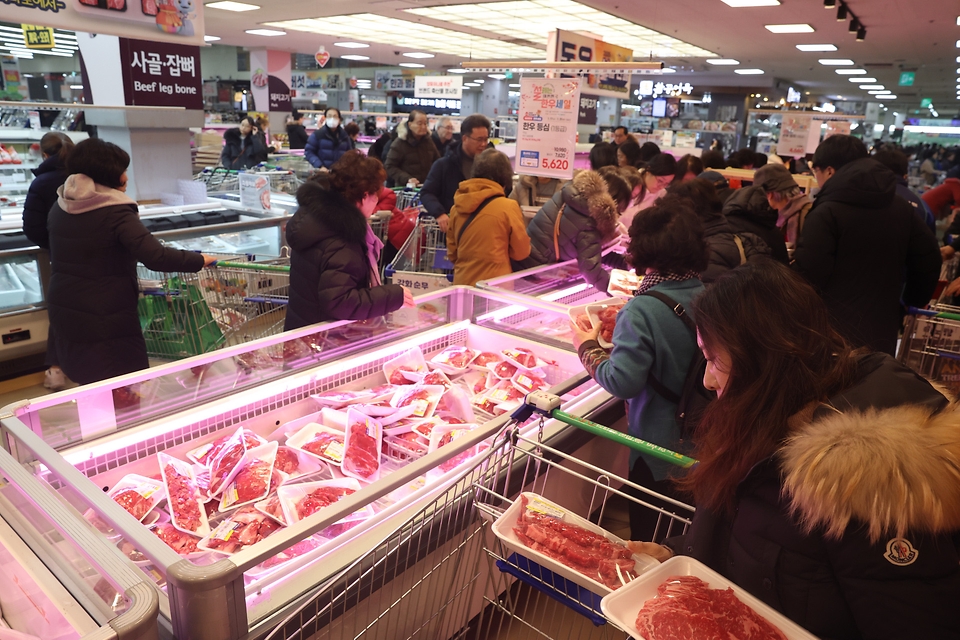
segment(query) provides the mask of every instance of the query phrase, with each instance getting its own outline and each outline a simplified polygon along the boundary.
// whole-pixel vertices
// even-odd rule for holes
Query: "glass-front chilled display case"
[[[531,299],[563,312],[577,306],[600,302],[612,298],[609,294],[601,292],[586,282],[580,272],[576,259],[564,262],[544,265],[516,272],[506,276],[478,282],[477,287],[483,290],[500,293],[522,302]]]
[[[623,407],[588,379],[572,347],[566,314],[550,304],[460,286],[418,297],[416,306],[370,322],[335,322],[309,327],[8,407],[1,420],[5,445],[27,474],[71,515],[73,525],[111,544],[117,558],[148,576],[160,599],[160,619],[179,639],[261,637],[296,611],[305,595],[323,593],[342,570],[379,549],[390,534],[476,464],[529,389],[550,389],[562,397],[564,409],[585,417],[603,411],[622,419]],[[521,427],[544,442],[583,446],[582,433],[551,419],[542,424],[533,419]],[[431,610],[410,600],[406,621],[429,620]],[[596,464],[627,464],[607,449],[598,449]]]

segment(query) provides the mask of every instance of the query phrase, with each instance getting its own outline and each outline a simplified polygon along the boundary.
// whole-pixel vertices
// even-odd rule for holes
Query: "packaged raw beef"
[[[279,446],[276,453],[275,462],[275,468],[289,476],[294,474],[300,470],[300,458],[297,451],[287,446]]]
[[[266,499],[259,502],[255,503],[254,507],[260,512],[273,518],[279,523],[287,527],[290,523],[286,520],[282,507],[278,493],[273,493]]]
[[[447,425],[438,427],[431,432],[429,451],[431,453],[447,445],[468,433],[477,426],[473,424],[464,424],[460,425]],[[441,475],[453,469],[478,453],[475,444],[463,452],[444,462],[429,473],[433,475]]]
[[[518,369],[518,367],[514,364],[505,360],[503,360],[496,363],[489,364],[490,371],[498,378],[508,380],[514,376]]]
[[[448,424],[438,416],[419,422],[412,427],[412,432],[422,438],[424,442],[429,443],[431,435],[434,429]]]
[[[478,352],[465,346],[456,346],[447,348],[432,358],[431,363],[439,367],[449,373],[458,374],[466,371],[473,360],[478,354]]]
[[[343,460],[341,464],[341,471],[348,476],[370,482],[379,479],[381,446],[382,440],[382,425],[377,421],[358,412],[348,411],[348,425],[345,437],[345,450]]]
[[[499,354],[491,352],[481,352],[473,360],[470,365],[471,368],[480,369],[487,371],[490,364],[503,360],[503,357]]]
[[[180,555],[185,556],[200,551],[197,546],[200,538],[189,534],[179,530],[170,523],[160,523],[155,525],[151,525],[149,529],[168,546]]]
[[[315,423],[311,423],[289,437],[286,444],[290,447],[305,452],[319,460],[339,466],[343,460],[345,437],[344,433],[335,429]]]
[[[417,346],[386,362],[383,367],[384,374],[388,383],[403,385],[418,382],[428,370],[422,351]]]
[[[187,453],[187,457],[201,464],[208,465],[215,456],[220,453],[222,448],[235,434],[235,432],[230,432],[211,442],[191,450]],[[248,448],[252,448],[266,443],[266,441],[249,429],[243,429],[244,444]]]
[[[435,385],[399,387],[391,402],[397,408],[410,406],[414,407],[411,417],[416,418],[428,418],[432,416],[444,392],[444,387]]]
[[[246,439],[241,428],[222,445],[214,456],[210,457],[209,465],[210,469],[210,478],[208,492],[209,497],[216,497],[228,484],[240,467],[246,451]]]
[[[412,431],[396,435],[385,436],[384,441],[389,443],[393,447],[400,450],[406,454],[418,456],[427,453],[428,449],[427,445],[423,444],[421,437],[416,433]],[[410,456],[404,455],[405,460]]]
[[[446,389],[453,387],[453,383],[447,375],[443,371],[438,369],[428,373],[422,378],[421,385],[442,386]]]
[[[278,491],[278,495],[286,521],[292,524],[300,521],[337,502],[347,496],[361,490],[361,484],[354,478],[342,478],[338,479],[282,486]],[[369,505],[342,519],[347,520],[365,519],[373,515],[373,509]]]
[[[457,380],[457,384],[463,388],[469,397],[482,393],[490,387],[495,385],[499,380],[490,372],[485,368],[482,370],[472,369],[466,373]],[[493,383],[488,383],[488,377],[494,377]]]
[[[338,409],[345,407],[351,404],[368,401],[374,396],[369,391],[354,391],[334,390],[312,395],[309,397],[321,407],[328,407]]]
[[[271,490],[271,484],[279,484],[282,480],[278,477],[274,482],[274,467],[278,446],[277,442],[271,442],[265,445],[247,450],[239,469],[221,495],[219,510],[222,512],[259,501],[267,496]]]
[[[707,583],[695,576],[672,576],[659,585],[656,596],[644,602],[635,622],[636,629],[648,640],[672,640],[676,638],[746,638],[752,640],[787,640],[780,630],[751,608],[739,600],[732,589],[711,589]]]
[[[229,555],[237,552],[244,548],[262,540],[278,530],[282,526],[262,513],[249,506],[240,509],[223,521],[207,536],[198,543],[199,548]]]
[[[527,371],[519,370],[513,377],[511,381],[514,386],[525,395],[533,391],[546,388],[548,385],[545,379],[545,374],[540,370]]]
[[[210,532],[207,516],[203,505],[207,496],[201,492],[197,484],[192,465],[161,452],[156,455],[167,495],[167,507],[170,513],[173,526],[181,531],[203,537]]]
[[[588,305],[587,312],[589,313],[594,326],[600,325],[600,332],[598,337],[598,341],[603,348],[612,348],[612,339],[616,321],[617,315],[624,305],[622,301],[616,302]]]
[[[143,521],[145,517],[164,497],[163,484],[159,481],[136,474],[127,474],[109,492],[110,497],[138,520]]]
[[[277,567],[281,565],[318,548],[322,545],[324,541],[316,537],[311,537],[303,540],[282,551],[273,557],[266,560],[252,570],[247,572],[253,577],[257,577],[260,573]]]
[[[615,269],[611,271],[607,292],[611,295],[627,299],[634,298],[636,291],[639,287],[642,276],[638,276],[632,272]]]
[[[539,358],[532,350],[522,347],[517,347],[502,350],[501,354],[506,361],[521,369],[533,369],[544,366],[549,363]],[[512,377],[512,374],[506,377]]]
[[[464,423],[474,422],[475,418],[469,395],[464,392],[459,386],[452,386],[444,392],[436,408],[435,415],[442,414],[445,419],[452,417]]]

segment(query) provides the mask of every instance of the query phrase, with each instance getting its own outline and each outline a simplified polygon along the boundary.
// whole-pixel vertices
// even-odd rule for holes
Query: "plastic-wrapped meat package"
[[[417,346],[386,362],[382,368],[387,381],[392,384],[401,385],[418,382],[427,371],[427,366],[421,350]]]
[[[197,545],[200,538],[183,532],[174,527],[171,523],[160,523],[150,527],[151,531],[168,546],[180,555],[186,555],[200,551]]]
[[[246,452],[245,440],[242,433],[243,429],[240,429],[226,441],[215,456],[210,459],[210,481],[207,495],[214,497],[218,495],[225,489],[242,462]]]
[[[168,501],[167,506],[172,519],[173,526],[181,531],[194,534],[201,537],[209,533],[209,526],[206,513],[203,507],[206,497],[199,488],[191,465],[161,452],[157,454]]]
[[[384,440],[389,440],[391,445],[413,454],[423,454],[427,452],[427,447],[421,441],[421,437],[413,431],[408,432],[388,437]]]
[[[509,379],[513,377],[519,368],[512,363],[505,361],[501,361],[495,364],[488,365],[495,376],[501,379]]]
[[[444,392],[437,406],[435,415],[442,414],[445,419],[450,417],[455,418],[462,422],[474,422],[475,417],[469,396],[458,386],[452,386]]]
[[[274,474],[273,471],[278,445],[275,441],[247,451],[239,469],[222,493],[220,504],[220,512],[263,499],[269,494]]]
[[[312,491],[301,499],[296,505],[297,518],[303,520],[321,509],[335,503],[345,496],[355,493],[354,490],[346,487],[328,486],[323,486]]]
[[[342,408],[348,405],[369,400],[373,395],[367,391],[347,391],[335,390],[326,392],[319,394],[315,394],[310,396],[312,400],[322,407],[328,407],[336,409]]]
[[[156,480],[135,474],[127,474],[109,492],[110,497],[138,520],[142,521],[145,517],[163,497],[163,484]]]
[[[233,554],[244,548],[262,540],[278,530],[282,525],[251,507],[244,507],[235,512],[232,516],[220,523],[212,533],[197,544],[202,549],[227,554]]]
[[[521,347],[501,350],[501,353],[504,359],[522,369],[533,369],[546,364],[538,359],[536,355],[529,349]]]
[[[455,346],[446,349],[432,358],[431,363],[441,367],[452,373],[459,373],[465,371],[469,366],[478,353],[468,347]]]
[[[357,479],[348,477],[336,479],[282,486],[278,492],[278,497],[283,513],[284,521],[292,524],[311,516],[361,489],[361,484]],[[343,520],[365,519],[373,515],[372,507],[368,505],[347,516]]]
[[[481,369],[487,370],[488,365],[503,360],[502,356],[496,353],[490,352],[480,352],[470,364],[471,367]]]
[[[432,416],[444,392],[444,387],[435,385],[416,386],[399,388],[390,403],[399,408],[412,406],[413,410],[411,414],[412,418],[428,418]]]
[[[379,478],[380,464],[380,454],[382,438],[382,426],[379,422],[357,412],[349,411],[348,416],[348,426],[345,439],[345,450],[341,468],[342,472],[347,475],[364,481],[374,481]]]
[[[187,453],[187,457],[200,464],[209,465],[212,459],[218,455],[226,444],[236,435],[235,432],[231,432],[205,445],[195,448]],[[242,429],[244,443],[246,448],[252,448],[266,443],[266,441],[258,436],[252,431],[248,429]]]
[[[298,471],[300,466],[299,456],[295,450],[286,446],[280,446],[277,451],[275,461],[275,468],[280,471],[288,475],[292,475]]]
[[[338,465],[342,462],[344,450],[344,433],[336,429],[315,423],[309,423],[296,433],[287,438],[287,445],[292,448],[301,450],[326,462]]]
[[[432,452],[449,444],[459,438],[467,434],[476,425],[464,425],[446,426],[435,428],[431,434],[429,451]],[[440,472],[445,473],[453,469],[466,460],[474,456],[477,452],[476,446],[472,446],[463,452],[440,464],[438,468]]]
[[[578,328],[582,331],[591,331],[593,328],[593,324],[588,314],[584,313],[577,315],[575,322]]]
[[[519,370],[513,377],[511,381],[516,388],[523,393],[527,394],[533,391],[545,388],[548,386],[545,379],[545,376],[541,370],[525,371]]]
[[[265,500],[258,502],[254,505],[258,511],[273,518],[278,522],[286,526],[289,524],[286,519],[283,511],[280,499],[278,494],[274,493]]]
[[[274,568],[295,558],[305,554],[321,546],[322,541],[312,537],[303,540],[282,551],[275,556],[266,560],[257,567],[264,570]]]
[[[453,384],[447,375],[443,371],[435,370],[426,374],[421,381],[423,385],[442,386],[446,389],[450,389],[453,385]]]
[[[659,585],[657,595],[644,603],[638,614],[635,624],[637,630],[648,640],[677,640],[683,638],[740,638],[754,640],[786,640],[786,636],[772,624],[737,598],[732,589],[712,589],[700,578],[692,576],[672,576]]]

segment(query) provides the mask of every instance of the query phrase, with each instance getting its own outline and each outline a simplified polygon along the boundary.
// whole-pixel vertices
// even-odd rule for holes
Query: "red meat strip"
[[[784,634],[737,598],[731,589],[712,589],[700,579],[692,576],[676,576],[667,579],[658,588],[658,595],[646,601],[639,612],[635,625],[638,631],[648,640],[679,640],[687,638],[709,638],[747,640],[785,640]]]
[[[390,374],[389,382],[396,385],[406,385],[410,382],[403,372],[405,371],[409,373],[418,373],[415,368],[405,367],[399,367]]]
[[[319,488],[302,498],[296,505],[298,515],[301,520],[332,504],[338,501],[343,497],[354,493],[354,490],[348,488],[328,486]]]
[[[325,432],[317,433],[315,438],[303,444],[302,449],[321,457],[327,457],[326,452],[329,447],[335,443],[343,444],[345,439],[341,436]]]
[[[427,385],[437,385],[442,386],[446,389],[452,388],[452,384],[447,376],[441,372],[437,371],[434,371],[427,374],[423,379],[422,384]]]
[[[277,452],[275,462],[275,468],[285,473],[290,474],[295,473],[299,467],[299,458],[297,452],[292,448],[284,446],[279,446]]]
[[[195,484],[188,475],[181,474],[173,464],[167,464],[164,469],[168,499],[172,515],[177,526],[183,529],[194,532],[198,530],[202,524],[198,500],[198,491]]]
[[[349,449],[345,452],[343,464],[354,473],[366,478],[374,474],[379,468],[380,464],[379,453],[376,443],[376,439],[366,433],[366,426],[358,423],[350,426],[351,432],[351,440]]]
[[[156,525],[153,529],[153,533],[178,554],[183,555],[199,551],[197,546],[198,538],[182,532],[169,523],[163,523]]]
[[[583,331],[590,331],[592,328],[592,322],[587,314],[579,314],[576,319],[576,324],[579,329]]]
[[[440,361],[444,361],[454,368],[465,369],[476,356],[476,352],[468,348],[464,347],[462,348],[451,348],[444,351]]]
[[[133,489],[127,489],[118,493],[113,496],[113,500],[119,504],[132,515],[140,521],[152,507],[152,501],[144,498],[143,496]]]
[[[233,515],[230,522],[230,527],[226,533],[220,532],[227,539],[213,538],[208,539],[207,546],[211,549],[219,550],[229,553],[234,553],[267,537],[279,529],[281,525],[251,507],[245,507]]]
[[[272,474],[272,466],[263,460],[256,460],[245,466],[236,476],[234,482],[237,488],[237,503],[243,503],[263,497],[268,491],[268,487]]]
[[[425,389],[417,388],[404,395],[398,404],[399,407],[408,406],[418,400],[422,400],[429,401],[430,397],[429,392]]]

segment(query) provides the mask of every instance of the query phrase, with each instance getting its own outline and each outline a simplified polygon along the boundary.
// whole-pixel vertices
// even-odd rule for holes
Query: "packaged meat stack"
[[[314,457],[305,452],[295,449],[290,446],[280,445],[277,451],[274,467],[275,471],[283,472],[283,483],[290,482],[298,478],[311,475],[323,470],[327,467]]]
[[[210,531],[209,523],[204,505],[207,497],[199,489],[192,465],[161,452],[157,456],[160,469],[167,496],[167,507],[170,513],[172,525],[180,531],[200,537],[207,535]]]
[[[215,455],[209,457],[210,478],[208,490],[208,494],[211,498],[215,498],[226,488],[233,477],[239,471],[246,452],[246,445],[247,439],[244,435],[242,427],[222,444]]]
[[[305,452],[316,459],[339,467],[343,461],[345,438],[344,432],[316,423],[312,423],[307,425],[287,439],[287,445],[294,449]]]
[[[511,412],[523,402],[526,394],[518,389],[510,380],[504,380],[473,400],[474,407],[493,416],[497,416],[507,412]]]
[[[439,369],[430,372],[425,375],[421,381],[421,385],[437,386],[441,386],[448,390],[454,386],[448,375]]]
[[[368,391],[349,391],[333,390],[309,396],[318,406],[336,409],[341,409],[352,404],[368,401],[373,398],[373,394]]]
[[[235,432],[230,432],[211,442],[200,446],[187,452],[187,457],[200,464],[208,466],[213,458],[219,454],[224,446],[236,435]],[[244,443],[246,448],[252,448],[266,443],[266,441],[249,429],[242,429]]]
[[[431,417],[436,409],[445,390],[443,386],[433,385],[399,387],[390,403],[398,408],[414,406],[410,418],[426,419]]]
[[[408,461],[418,458],[427,453],[428,449],[427,445],[423,444],[422,439],[415,431],[408,431],[394,435],[384,435],[384,442],[388,445],[384,454],[402,461]]]
[[[333,504],[345,497],[361,490],[361,484],[354,478],[342,478],[338,479],[290,485],[285,485],[278,490],[278,496],[286,521],[293,524],[312,515]],[[341,521],[350,521],[366,519],[374,514],[372,507],[368,505],[342,519]]]
[[[128,474],[122,478],[110,491],[108,495],[136,519],[143,522],[147,515],[164,497],[164,485],[159,481],[136,474]]]
[[[542,368],[550,364],[557,364],[554,362],[545,361],[538,357],[532,350],[522,347],[516,347],[502,350],[501,353],[505,361],[513,365],[519,369],[530,370]],[[499,375],[502,378],[511,378],[513,374],[506,376]]]
[[[615,269],[611,271],[607,292],[611,295],[627,299],[634,298],[643,276],[637,276],[634,272]]]
[[[471,403],[470,396],[465,393],[459,386],[453,386],[444,392],[437,406],[436,413],[445,419],[454,418],[465,423],[470,423],[475,421],[475,417]]]
[[[514,387],[524,394],[525,396],[533,391],[546,388],[549,386],[546,381],[546,374],[541,370],[531,370],[533,371],[518,370],[511,380]]]
[[[235,512],[221,523],[207,536],[198,543],[199,549],[230,555],[239,551],[264,539],[281,528],[280,524],[252,507],[244,507]]]
[[[489,365],[494,364],[503,360],[503,358],[500,354],[491,352],[480,352],[471,362],[469,366],[473,369],[481,370],[485,372],[489,371]]]
[[[247,450],[239,469],[221,495],[219,510],[223,512],[260,501],[270,493],[272,481],[274,476],[274,466],[278,449],[278,443],[271,442],[265,445]]]
[[[499,382],[500,380],[485,368],[482,370],[472,369],[467,372],[457,380],[457,384],[462,387],[470,398],[485,391]],[[492,378],[492,382],[487,381]]]
[[[431,363],[448,374],[459,375],[467,371],[478,352],[468,347],[462,346],[454,346],[444,350],[431,359]]]
[[[518,367],[514,363],[502,360],[495,363],[488,364],[488,368],[497,379],[502,380],[509,380],[517,373]]]
[[[256,510],[272,518],[282,525],[289,526],[291,523],[287,521],[284,513],[282,507],[278,493],[273,493],[266,499],[254,504]]]
[[[348,410],[348,426],[345,436],[344,455],[340,470],[346,475],[363,481],[372,482],[379,479],[381,462],[380,457],[382,442],[382,425],[377,421],[356,411]]]
[[[383,367],[384,374],[388,383],[399,385],[404,385],[419,382],[428,371],[425,359],[418,346],[413,348],[386,362]]]
[[[494,523],[493,532],[511,549],[550,570],[596,593],[604,594],[617,589],[650,568],[658,565],[657,560],[642,554],[634,555],[620,539],[590,522],[533,493],[526,492]]]
[[[190,556],[202,551],[197,547],[200,538],[178,529],[171,523],[158,523],[149,527],[150,531],[181,556]]]
[[[472,429],[476,428],[476,424],[441,425],[431,431],[429,451],[431,453],[453,442],[457,439],[469,433]],[[479,448],[475,445],[448,460],[442,463],[427,474],[432,477],[442,475],[456,467],[466,460],[476,455]]]

